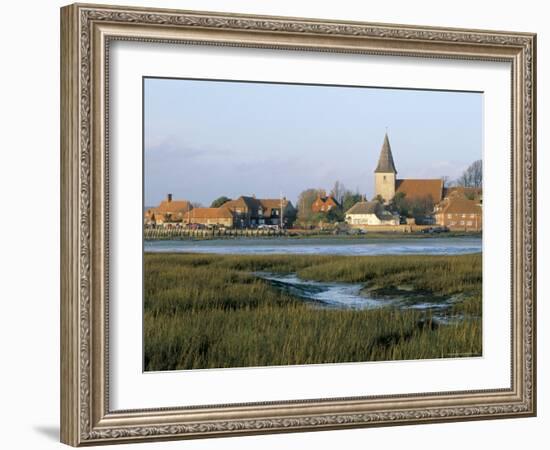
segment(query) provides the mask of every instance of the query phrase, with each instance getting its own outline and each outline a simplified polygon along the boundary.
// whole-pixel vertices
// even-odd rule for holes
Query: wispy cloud
[[[199,159],[206,159],[230,157],[234,152],[228,148],[220,148],[220,146],[203,144],[202,145],[183,140],[179,137],[173,136],[169,136],[159,139],[153,139],[146,141],[145,148],[145,158],[149,161],[165,161],[171,164],[178,161],[187,161]]]

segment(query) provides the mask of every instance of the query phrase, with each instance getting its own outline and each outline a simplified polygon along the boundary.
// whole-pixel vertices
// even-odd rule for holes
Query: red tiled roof
[[[338,207],[339,205],[337,201],[330,195],[326,197],[318,196],[316,199],[312,204],[311,208],[313,212],[317,212],[321,211],[325,209],[324,207]],[[329,208],[327,208],[327,212]]]
[[[431,196],[432,200],[436,203],[440,202],[442,198],[443,188],[443,181],[440,179],[398,179],[396,182],[396,193],[401,192],[405,194],[406,198],[410,199],[414,198],[427,197]]]
[[[445,214],[453,213],[454,214],[481,214],[482,210],[480,205],[475,201],[464,198],[457,197],[449,198],[448,204],[444,207],[442,212]]]
[[[195,219],[228,219],[233,217],[229,209],[224,206],[217,208],[195,208],[185,214],[184,220]]]
[[[158,214],[173,213],[171,214],[180,213],[184,213],[192,209],[192,205],[188,201],[184,200],[173,200],[171,201],[163,200],[158,207],[151,208],[149,211],[153,213]]]

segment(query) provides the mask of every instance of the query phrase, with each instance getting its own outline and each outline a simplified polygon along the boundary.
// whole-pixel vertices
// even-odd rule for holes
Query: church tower
[[[397,171],[395,167],[390,145],[387,133],[386,132],[384,139],[379,158],[378,164],[375,170],[375,196],[379,195],[384,199],[384,203],[387,203],[392,200],[395,194],[396,178]]]

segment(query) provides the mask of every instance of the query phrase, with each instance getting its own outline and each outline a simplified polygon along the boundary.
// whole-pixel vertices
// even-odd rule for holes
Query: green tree
[[[409,209],[410,215],[416,219],[422,218],[433,213],[434,206],[434,202],[432,196],[426,196],[422,197],[418,197],[413,199],[410,203]]]
[[[315,213],[311,214],[308,223],[311,225],[317,226],[321,223],[329,222],[328,221],[326,213],[320,212]]]
[[[408,199],[406,199],[406,194],[402,192],[397,192],[392,200],[391,204],[391,208],[395,211],[400,215],[405,217],[409,215],[409,209],[410,205]]]
[[[344,221],[344,213],[341,208],[332,208],[332,209],[328,211],[325,215],[326,215],[326,220],[331,223],[341,222]]]
[[[217,208],[221,206],[227,202],[231,200],[231,199],[225,196],[221,196],[214,200],[211,205],[212,208]]]
[[[299,221],[305,223],[311,221],[313,213],[311,209],[312,205],[319,195],[323,195],[323,189],[310,188],[303,191],[299,194],[297,206],[297,216]]]
[[[433,213],[434,205],[433,199],[430,195],[421,197],[407,198],[404,192],[397,192],[391,202],[391,209],[396,212],[401,216],[407,217],[422,218]]]
[[[350,191],[346,191],[343,197],[342,206],[343,212],[347,211],[358,202],[362,201],[363,197],[358,193],[353,193]]]

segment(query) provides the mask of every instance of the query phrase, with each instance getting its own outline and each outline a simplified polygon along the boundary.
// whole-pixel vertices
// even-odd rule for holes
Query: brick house
[[[233,214],[235,227],[242,228],[256,227],[260,225],[276,225],[291,226],[295,216],[296,212],[291,202],[285,198],[279,199],[258,199],[254,196],[242,196],[236,199],[226,202],[223,206],[230,210]]]
[[[444,199],[437,207],[435,215],[437,224],[444,226],[452,230],[477,231],[482,231],[482,208],[480,202],[466,198],[460,195],[454,195]]]
[[[221,226],[229,228],[232,228],[234,224],[234,219],[231,211],[223,205],[218,208],[193,208],[184,215],[183,219],[183,223],[188,225],[193,224],[199,224],[207,226]]]
[[[189,201],[185,200],[172,200],[172,194],[167,194],[167,198],[160,203],[158,207],[151,208],[146,211],[144,219],[146,224],[151,225],[162,225],[181,222],[185,214],[193,208]]]
[[[336,199],[330,195],[329,196],[318,194],[316,200],[312,203],[311,208],[311,212],[316,213],[322,212],[324,213],[328,212],[333,209],[339,208],[340,206]]]

